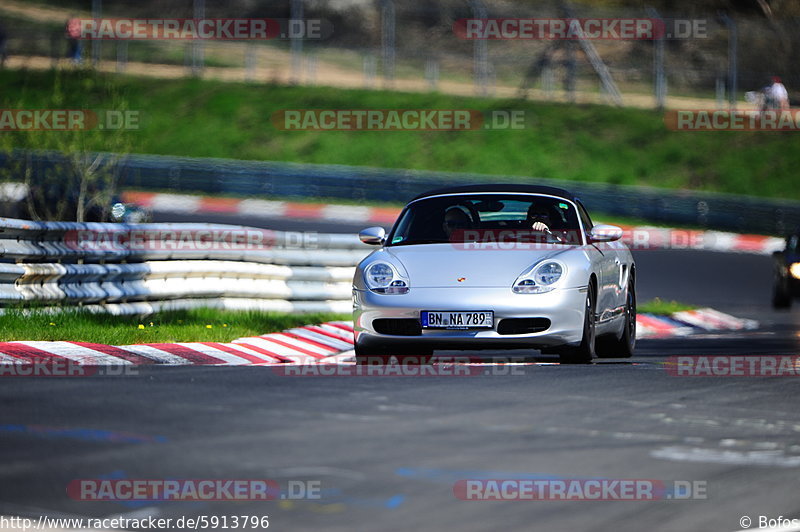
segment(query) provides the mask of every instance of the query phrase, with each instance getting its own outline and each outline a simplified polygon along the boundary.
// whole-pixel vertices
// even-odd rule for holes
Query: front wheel
[[[630,358],[634,353],[636,338],[636,300],[634,280],[631,277],[628,287],[628,292],[626,297],[624,329],[620,339],[613,335],[605,338],[601,337],[597,339],[597,353],[599,358]]]
[[[385,365],[389,364],[414,365],[425,365],[430,364],[433,353],[431,349],[420,349],[414,350],[414,354],[405,353],[401,354],[396,354],[393,350],[380,347],[373,347],[367,348],[355,344],[355,353],[356,363],[360,365]]]
[[[596,320],[595,312],[596,304],[595,290],[593,285],[589,283],[585,306],[585,314],[582,340],[578,346],[561,348],[559,352],[560,363],[565,364],[590,364],[595,356],[595,342]]]
[[[786,309],[791,307],[792,299],[787,280],[785,279],[777,273],[775,272],[773,284],[772,306],[776,309]]]

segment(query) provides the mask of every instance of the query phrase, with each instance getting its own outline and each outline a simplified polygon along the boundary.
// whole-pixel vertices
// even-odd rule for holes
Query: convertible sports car
[[[778,251],[773,254],[774,262],[773,294],[772,301],[774,308],[790,308],[793,298],[800,297],[800,228],[795,233],[787,237],[784,251]]]
[[[362,260],[356,269],[353,284],[356,359],[362,364],[396,355],[399,359],[428,361],[435,350],[533,349],[560,356],[561,363],[590,363],[594,357],[630,357],[635,349],[636,329],[635,265],[630,252],[620,241],[622,228],[593,224],[581,201],[567,191],[551,187],[522,185],[474,185],[439,189],[418,196],[405,207],[388,236],[381,227],[366,228],[359,235],[362,242],[381,247]]]

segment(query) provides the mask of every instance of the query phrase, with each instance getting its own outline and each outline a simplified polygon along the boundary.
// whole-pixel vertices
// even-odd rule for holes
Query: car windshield
[[[583,244],[576,209],[572,203],[560,198],[530,194],[467,194],[432,197],[414,202],[404,211],[388,239],[388,246],[441,243],[500,242],[535,242],[570,245]]]

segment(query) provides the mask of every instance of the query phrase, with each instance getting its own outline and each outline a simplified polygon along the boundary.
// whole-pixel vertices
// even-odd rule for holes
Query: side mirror
[[[381,245],[384,243],[386,236],[386,232],[383,227],[370,227],[363,230],[359,233],[359,239],[364,243],[370,245]]]
[[[622,238],[623,234],[623,230],[619,227],[611,225],[600,224],[594,226],[589,233],[589,238],[590,242],[609,242],[616,241]]]

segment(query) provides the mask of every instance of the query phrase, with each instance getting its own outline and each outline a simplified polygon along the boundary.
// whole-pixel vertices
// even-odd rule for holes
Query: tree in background
[[[117,193],[118,178],[125,158],[132,148],[130,124],[124,121],[131,116],[125,99],[110,80],[88,69],[52,71],[53,90],[44,101],[32,101],[24,90],[19,101],[2,105],[7,110],[82,110],[81,128],[58,130],[19,130],[3,131],[0,135],[0,156],[7,161],[0,170],[0,180],[6,183],[6,190],[25,191],[18,194],[17,215],[35,220],[106,221]],[[93,109],[92,101],[104,101],[104,109]]]

